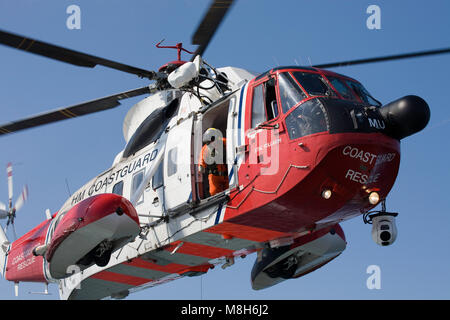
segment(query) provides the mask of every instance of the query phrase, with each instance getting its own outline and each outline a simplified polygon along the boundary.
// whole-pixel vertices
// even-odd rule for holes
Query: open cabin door
[[[210,175],[213,173],[209,167],[199,170],[201,165],[201,157],[205,165],[206,157],[203,151],[204,144],[204,134],[210,129],[214,130],[214,136],[218,133],[218,137],[213,137],[215,141],[221,141],[224,137],[225,145],[218,154],[223,154],[223,156],[214,158],[214,163],[219,164],[224,164],[226,168],[226,172],[222,172],[225,176],[227,188],[222,184],[218,184],[214,187],[216,194],[221,194],[225,191],[233,188],[237,186],[237,175],[235,174],[237,170],[236,152],[235,148],[237,144],[238,126],[238,121],[236,106],[236,92],[222,101],[210,106],[203,114],[198,114],[195,122],[194,135],[195,140],[194,145],[195,166],[197,187],[197,200],[201,200],[209,198],[214,193],[211,193],[211,187]],[[210,146],[217,146],[217,144],[211,143]],[[204,150],[207,154],[209,152]]]
[[[164,159],[164,181],[165,185],[164,192],[164,200],[166,209],[170,210],[192,201],[192,180],[193,160],[192,156],[193,152],[193,115],[188,117],[179,119],[177,125],[170,129],[166,144]]]
[[[228,101],[228,110],[227,121],[226,140],[227,138],[226,152],[228,169],[229,187],[231,189],[237,187],[238,183],[238,174],[237,176],[238,168],[238,162],[236,148],[239,144],[240,126],[239,122],[241,121],[238,108],[237,101],[237,94],[234,94]]]

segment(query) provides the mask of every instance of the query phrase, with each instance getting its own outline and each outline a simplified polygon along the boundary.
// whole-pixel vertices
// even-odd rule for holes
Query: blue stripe
[[[242,109],[243,95],[247,84],[245,84],[242,88],[240,96],[239,105],[238,122],[238,146],[240,146],[241,142],[241,127]]]
[[[221,212],[223,204],[224,203],[220,203],[219,206],[215,221],[214,225],[218,224],[220,219]]]
[[[234,164],[233,162],[233,165],[231,169],[230,173],[228,177],[228,179],[230,182],[233,175],[234,165]],[[236,161],[236,160],[237,159],[233,160]]]

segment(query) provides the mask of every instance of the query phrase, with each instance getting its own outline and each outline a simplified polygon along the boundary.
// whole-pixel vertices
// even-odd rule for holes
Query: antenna
[[[163,46],[159,45],[166,39],[164,39],[157,43],[156,46],[158,48],[164,48],[177,49],[177,60],[180,61],[181,61],[181,51],[184,51],[190,54],[192,54],[195,52],[191,52],[187,50],[182,47],[182,43],[178,43],[174,46]]]
[[[72,196],[69,186],[68,180],[66,177],[65,179],[66,187],[70,198],[71,194]]]

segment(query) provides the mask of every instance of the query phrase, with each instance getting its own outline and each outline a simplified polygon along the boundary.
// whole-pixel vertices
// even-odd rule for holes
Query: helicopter
[[[26,262],[17,274],[6,265],[5,276],[12,281],[59,281],[62,285],[61,296],[67,298],[99,298],[104,294],[119,297],[128,294],[136,286],[151,286],[183,276],[201,275],[216,264],[231,265],[235,257],[258,252],[258,262],[255,266],[254,288],[266,287],[289,278],[299,277],[336,257],[345,248],[345,236],[336,222],[367,212],[386,197],[395,179],[399,163],[398,140],[422,129],[428,121],[429,113],[425,102],[417,97],[409,96],[382,107],[355,79],[320,69],[326,66],[306,67],[278,67],[260,75],[232,67],[214,69],[201,58],[206,41],[191,62],[182,62],[180,58],[155,72],[142,71],[101,59],[94,59],[86,63],[107,65],[155,80],[155,84],[33,118],[3,126],[2,133],[7,133],[35,125],[59,120],[116,106],[119,100],[139,94],[153,94],[131,109],[124,122],[124,135],[128,143],[114,161],[113,166],[89,182],[70,197],[58,212],[40,226],[47,234],[25,251],[20,242],[36,235],[36,230],[21,238],[7,250],[9,261],[14,260],[15,251],[33,259],[33,263],[44,266],[34,274],[28,273]],[[111,210],[107,213],[113,218],[128,219],[107,242],[88,238],[92,242],[78,246],[82,253],[73,252],[74,246],[58,236],[68,230],[65,223],[74,218],[88,220],[84,210],[100,200],[109,203],[121,200],[125,214]],[[226,133],[230,188],[217,196],[206,196],[205,177],[198,176],[195,160],[200,151],[202,134],[208,127],[216,127]],[[40,52],[47,44],[2,32],[3,44],[12,43],[34,53]],[[83,266],[82,291],[72,290],[63,283],[70,281],[66,268],[72,265]],[[108,287],[98,296],[90,291],[90,286],[98,287],[99,280],[114,281],[116,276],[123,285],[121,290],[113,292]],[[252,110],[259,89],[261,93],[260,105],[266,118],[255,122]],[[332,247],[331,251],[316,255],[315,259],[308,261],[304,252],[312,254],[317,248],[307,248],[314,240],[317,247]],[[257,172],[267,164],[267,158],[281,160],[273,174]],[[148,269],[148,275],[139,278],[122,270],[128,268]],[[286,164],[280,159],[289,159],[295,152],[303,154],[300,163]],[[319,206],[295,212],[306,200]],[[96,222],[78,226],[72,235],[90,228]],[[306,189],[300,183],[307,184],[311,191],[302,195],[305,199],[294,199]],[[271,217],[277,212],[286,212],[286,220]],[[201,259],[184,261],[182,257],[190,253]],[[402,126],[404,117],[411,115],[414,121]],[[348,110],[348,119],[339,113],[333,114],[335,110]],[[311,89],[303,86],[308,77],[312,77]],[[416,110],[401,114],[401,105]],[[281,93],[289,88],[291,93],[289,100]],[[339,135],[348,136],[348,140],[333,141]],[[336,178],[327,168],[344,174]],[[289,109],[284,109],[291,99],[294,103]],[[385,141],[373,143],[373,136]],[[349,209],[342,205],[352,199]],[[205,19],[211,17],[214,3]]]

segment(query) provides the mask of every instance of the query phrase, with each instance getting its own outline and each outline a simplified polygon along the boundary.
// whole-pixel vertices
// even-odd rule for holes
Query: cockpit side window
[[[278,115],[278,109],[276,97],[275,83],[275,79],[271,78],[264,84],[265,94],[265,103],[267,118],[269,121],[277,117]]]
[[[253,93],[252,112],[252,116],[251,127],[254,128],[259,124],[264,122],[266,121],[266,117],[264,109],[263,91],[263,87],[264,86],[260,85],[256,87],[255,86]]]
[[[280,73],[278,79],[281,104],[283,113],[286,113],[293,107],[302,100],[307,98],[306,94],[300,89],[296,82],[292,78],[289,73]]]
[[[275,80],[276,79],[272,78],[267,81],[255,87],[253,91],[252,110],[251,127],[256,128],[260,124],[269,121],[278,117],[278,106],[276,97]]]
[[[321,75],[316,73],[302,72],[298,71],[292,73],[295,78],[307,93],[311,96],[335,96],[334,92]]]

